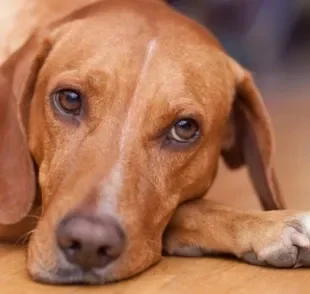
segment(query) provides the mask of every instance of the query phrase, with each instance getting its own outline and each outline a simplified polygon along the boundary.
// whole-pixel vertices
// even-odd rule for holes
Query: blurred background
[[[170,4],[178,10],[188,16],[193,18],[210,29],[222,43],[228,53],[252,72],[263,96],[274,125],[277,145],[276,150],[276,168],[287,206],[291,208],[310,209],[310,66],[310,0],[170,0]],[[257,208],[258,204],[248,180],[245,168],[233,174],[221,166],[219,177],[211,193],[213,197],[220,201],[245,208]]]
[[[283,66],[286,66],[296,62],[295,58],[307,58],[310,52],[310,0],[170,0],[171,5],[186,15],[191,17],[211,29],[221,42],[229,53],[247,67],[258,74],[265,74],[283,70]]]

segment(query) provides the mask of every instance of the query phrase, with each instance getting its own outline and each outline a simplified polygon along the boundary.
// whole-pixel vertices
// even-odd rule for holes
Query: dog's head
[[[226,55],[211,35],[198,25],[173,11],[161,1],[119,1],[101,1],[88,7],[55,24],[32,37],[2,68],[0,103],[1,122],[0,181],[0,222],[4,224],[15,223],[27,215],[35,196],[35,173],[42,198],[42,216],[30,240],[27,268],[36,280],[55,283],[83,282],[100,283],[126,278],[145,269],[160,259],[162,234],[172,214],[180,203],[203,195],[211,187],[221,154],[232,169],[247,164],[254,183],[266,209],[272,209],[281,206],[272,170],[272,156],[273,142],[269,119],[259,94],[249,74],[240,66]]]

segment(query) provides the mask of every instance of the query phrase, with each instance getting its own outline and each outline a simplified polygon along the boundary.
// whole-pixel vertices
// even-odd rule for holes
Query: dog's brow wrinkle
[[[140,73],[137,79],[136,87],[133,93],[133,97],[132,99],[133,103],[130,105],[132,105],[129,109],[122,132],[121,136],[120,145],[120,149],[121,155],[125,145],[125,140],[126,134],[128,134],[131,127],[131,126],[130,122],[132,118],[136,117],[137,113],[137,109],[143,103],[145,103],[145,99],[141,99],[140,101],[136,102],[137,99],[139,99],[138,93],[139,93],[147,72],[150,65],[150,62],[152,59],[156,50],[157,44],[157,39],[153,39],[149,41],[147,45],[146,50],[144,61],[142,65]]]

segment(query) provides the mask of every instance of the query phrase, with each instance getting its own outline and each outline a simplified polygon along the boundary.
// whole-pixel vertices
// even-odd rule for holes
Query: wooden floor
[[[187,293],[193,294],[200,293],[247,293],[256,294],[268,293],[277,294],[295,294],[309,293],[310,285],[310,270],[303,269],[295,270],[278,270],[256,267],[244,264],[238,261],[212,258],[167,258],[143,274],[135,278],[115,284],[100,286],[50,286],[37,284],[31,281],[27,276],[24,270],[24,252],[21,250],[16,250],[12,248],[1,248],[0,253],[1,258],[0,263],[1,267],[0,272],[0,294],[33,294],[37,293],[52,294],[99,293],[120,294],[124,293],[129,294],[178,293],[176,294]]]

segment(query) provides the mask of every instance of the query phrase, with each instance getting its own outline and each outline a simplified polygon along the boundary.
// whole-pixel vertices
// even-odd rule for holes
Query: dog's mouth
[[[50,264],[45,261],[38,258],[28,260],[28,272],[31,278],[36,282],[44,284],[55,285],[101,285],[111,283],[113,283],[133,277],[142,273],[147,269],[158,263],[161,259],[156,256],[145,256],[140,251],[140,255],[129,253],[130,258],[127,259],[125,253],[125,258],[120,258],[113,261],[103,268],[98,267],[86,268],[71,263],[65,259],[63,255],[58,255],[59,258],[54,266],[50,267]],[[142,260],[138,261],[140,256],[144,256]],[[145,253],[149,252],[147,249]]]

